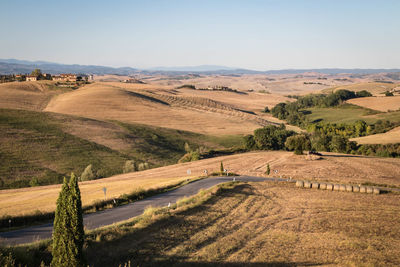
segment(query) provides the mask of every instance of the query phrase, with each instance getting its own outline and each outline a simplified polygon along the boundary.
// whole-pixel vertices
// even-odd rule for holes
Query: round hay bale
[[[381,192],[382,191],[378,188],[373,188],[373,193],[376,194],[380,194]]]
[[[307,181],[304,182],[304,187],[307,188],[311,188],[311,183]]]
[[[352,192],[353,190],[353,186],[349,185],[346,185],[346,191],[348,192]]]
[[[358,186],[353,186],[353,192],[360,192],[360,187]]]
[[[315,182],[312,183],[312,188],[314,189],[318,189],[319,187],[319,183]]]
[[[339,184],[335,184],[333,190],[335,191],[339,191],[340,189],[340,185]]]
[[[321,183],[319,187],[319,189],[323,190],[327,189],[327,184],[323,183]]]
[[[333,184],[329,184],[329,182],[326,186],[326,190],[328,190],[332,191],[333,189]]]
[[[303,187],[304,185],[304,181],[296,181],[296,187]]]
[[[373,188],[371,187],[367,187],[366,191],[368,194],[372,194],[373,192]]]
[[[365,186],[360,186],[360,193],[366,193],[367,191]]]
[[[346,190],[346,186],[344,185],[340,185],[340,191],[345,192]]]

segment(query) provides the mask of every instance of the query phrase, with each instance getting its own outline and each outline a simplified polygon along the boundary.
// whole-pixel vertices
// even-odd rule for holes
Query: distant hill
[[[44,73],[50,73],[54,74],[61,73],[80,73],[95,74],[99,75],[108,74],[129,75],[136,72],[138,70],[133,68],[127,67],[116,68],[103,66],[89,65],[81,65],[75,64],[71,65],[40,61],[27,61],[11,59],[0,59],[0,74],[28,73],[29,73],[36,68],[40,68]]]
[[[123,67],[117,68],[104,66],[90,65],[81,65],[75,64],[71,65],[42,61],[31,61],[12,59],[0,59],[0,74],[30,73],[34,68],[39,68],[46,73],[82,73],[102,75],[106,74],[125,75],[130,75],[139,73],[148,74],[178,75],[192,73],[200,73],[205,75],[216,74],[223,74],[227,75],[232,74],[299,74],[309,72],[316,72],[324,74],[338,74],[342,73],[361,74],[386,73],[391,73],[400,72],[400,69],[348,69],[334,68],[312,69],[287,69],[260,71],[215,65],[184,66],[178,67],[156,67],[148,69],[139,69],[128,67]]]

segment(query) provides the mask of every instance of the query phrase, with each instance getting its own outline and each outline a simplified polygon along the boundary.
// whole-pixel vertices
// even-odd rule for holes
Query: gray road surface
[[[142,214],[147,206],[160,207],[167,206],[169,203],[174,204],[179,199],[185,196],[191,196],[197,194],[200,189],[207,189],[221,183],[233,180],[233,177],[213,177],[196,181],[174,190],[147,198],[133,203],[110,209],[90,214],[84,215],[83,219],[86,229],[94,229],[129,219]],[[53,223],[40,225],[12,231],[0,233],[0,244],[5,245],[15,245],[29,243],[40,240],[51,238],[53,227]],[[269,180],[284,181],[288,179],[254,177],[248,176],[240,176],[235,177],[236,181],[241,181],[256,182]]]

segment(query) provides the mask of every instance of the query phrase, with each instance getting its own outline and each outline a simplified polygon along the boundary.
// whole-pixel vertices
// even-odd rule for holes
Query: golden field
[[[186,173],[189,168],[191,172],[191,177],[201,177],[206,168],[209,172],[219,171],[220,162],[224,162],[224,167],[232,172],[244,175],[264,176],[267,164],[270,164],[271,170],[279,170],[276,176],[291,177],[295,179],[304,179],[357,184],[364,183],[386,184],[392,186],[400,186],[400,159],[355,156],[331,153],[324,153],[323,159],[317,160],[310,160],[304,155],[296,156],[292,152],[276,151],[263,151],[232,155],[173,165],[137,172],[118,175],[107,178],[84,182],[80,183],[83,205],[89,205],[95,201],[104,199],[102,188],[107,187],[107,198],[117,197],[125,193],[129,193],[139,188],[148,189],[174,183],[189,178]],[[29,214],[36,210],[45,212],[54,211],[60,185],[53,185],[29,188],[6,190],[0,190],[0,215],[14,215]]]
[[[355,141],[359,144],[385,144],[400,143],[400,127],[397,127],[385,133],[355,138],[352,138],[351,141]]]
[[[400,214],[400,195],[396,194],[374,195],[295,188],[293,184],[267,182],[236,185],[233,189],[228,187],[207,198],[201,198],[187,208],[179,206],[176,210],[172,210],[146,217],[137,223],[133,222],[97,231],[89,237],[87,252],[88,261],[95,266],[100,265],[118,266],[129,261],[132,265],[145,266],[314,266],[398,266],[400,262]]]
[[[392,96],[390,97],[382,96],[380,97],[369,97],[352,99],[347,101],[349,103],[367,108],[384,112],[391,111],[399,110],[400,108],[400,96]]]

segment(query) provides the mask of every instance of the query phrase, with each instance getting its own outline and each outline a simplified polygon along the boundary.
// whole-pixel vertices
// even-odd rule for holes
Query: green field
[[[92,164],[94,168],[96,177],[106,177],[120,173],[126,160],[134,160],[138,163],[147,162],[152,167],[174,164],[185,154],[184,145],[186,141],[193,150],[203,146],[204,150],[222,148],[240,144],[240,137],[212,137],[189,132],[135,124],[129,124],[117,122],[104,122],[60,114],[6,109],[0,109],[0,162],[0,188],[12,188],[59,183],[64,175],[75,171],[79,176],[87,165]],[[94,125],[103,132],[91,134],[92,128],[85,128],[76,134],[71,134],[68,128],[68,127]],[[94,141],[97,134],[105,140],[99,143]],[[114,148],[113,143],[119,143],[119,148]],[[102,137],[108,135],[106,139]]]
[[[353,123],[358,120],[363,120],[370,124],[374,123],[378,120],[388,120],[394,122],[400,122],[400,112],[382,112],[382,113],[367,109],[357,106],[349,104],[345,104],[334,108],[309,108],[304,110],[312,113],[305,116],[311,122],[315,122],[340,123]]]

